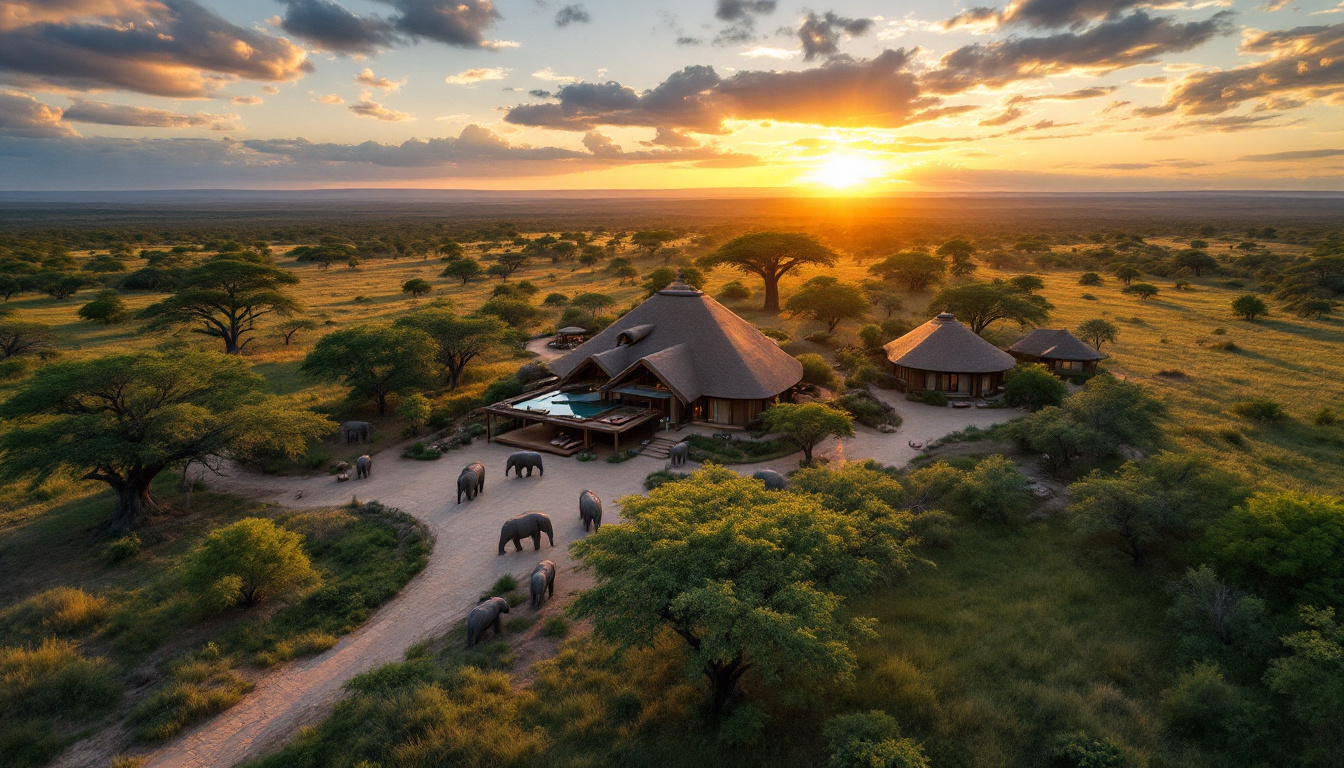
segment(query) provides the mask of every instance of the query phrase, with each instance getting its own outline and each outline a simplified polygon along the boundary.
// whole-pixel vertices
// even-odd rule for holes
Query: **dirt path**
[[[664,461],[641,457],[616,465],[601,461],[586,463],[546,456],[547,475],[504,480],[502,470],[511,447],[478,443],[429,463],[399,459],[396,446],[375,456],[372,475],[368,480],[336,483],[332,477],[284,478],[243,474],[207,480],[214,489],[300,509],[339,505],[355,496],[399,508],[427,523],[437,540],[429,565],[365,624],[322,655],[290,663],[260,679],[256,689],[237,705],[149,754],[149,768],[227,767],[279,747],[305,726],[320,721],[342,694],[342,687],[350,678],[381,665],[401,660],[406,648],[447,631],[473,607],[477,597],[505,572],[523,579],[541,558],[553,559],[558,566],[556,601],[547,604],[545,614],[560,609],[585,580],[574,573],[567,546],[584,535],[576,510],[579,492],[590,487],[604,500],[604,524],[619,522],[618,497],[643,492],[642,479],[650,472],[664,467]],[[898,434],[884,434],[858,427],[856,437],[818,452],[833,457],[842,449],[844,459],[873,458],[900,467],[917,453],[906,444],[940,436],[974,423],[983,426],[1019,415],[1018,411],[939,409],[891,399],[906,421]],[[532,509],[549,513],[555,525],[555,545],[535,554],[526,541],[523,553],[496,554],[500,523],[509,517]],[[462,466],[477,459],[486,465],[486,491],[474,501],[455,506],[455,479]],[[96,765],[74,757],[83,751],[72,748],[57,765],[72,768]],[[796,457],[768,463],[784,472],[796,467]],[[733,467],[745,475],[765,464]]]

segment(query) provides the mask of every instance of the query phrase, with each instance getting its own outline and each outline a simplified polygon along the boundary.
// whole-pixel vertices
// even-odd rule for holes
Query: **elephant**
[[[501,631],[501,614],[507,614],[510,610],[507,600],[502,597],[492,597],[471,610],[467,618],[467,649],[473,648],[483,637],[486,630],[493,627],[497,638]]]
[[[348,421],[341,424],[342,435],[347,443],[358,441],[368,441],[371,425],[369,422],[361,421]]]
[[[499,541],[498,555],[505,555],[505,545],[511,539],[517,552],[522,552],[521,539],[530,536],[533,542],[535,551],[540,549],[540,539],[543,532],[547,535],[550,545],[554,548],[553,528],[549,516],[539,512],[528,512],[514,517],[508,520],[503,524]]]
[[[483,465],[479,462],[475,462],[464,467],[457,481],[457,504],[461,503],[462,496],[465,491],[469,501],[474,499],[478,495],[483,492],[485,472]]]
[[[602,518],[602,501],[592,490],[585,490],[580,493],[579,502],[580,518],[584,526],[584,530],[588,531],[591,523],[594,531],[600,530]]]
[[[683,466],[688,458],[690,447],[687,442],[681,441],[674,445],[669,451],[669,457],[673,467]]]
[[[370,476],[372,461],[370,456],[366,454],[359,457],[356,461],[356,473],[357,479],[365,479]]]
[[[780,473],[771,469],[767,469],[756,472],[752,477],[763,481],[767,490],[778,491],[787,490],[789,485],[788,479]]]
[[[513,454],[507,460],[505,472],[506,477],[510,469],[514,470],[517,477],[521,478],[523,469],[527,468],[527,477],[531,476],[533,468],[536,468],[539,474],[545,476],[541,454],[531,451],[521,451]]]
[[[534,569],[530,577],[531,607],[538,610],[546,597],[553,597],[556,566],[552,560],[542,560]]]

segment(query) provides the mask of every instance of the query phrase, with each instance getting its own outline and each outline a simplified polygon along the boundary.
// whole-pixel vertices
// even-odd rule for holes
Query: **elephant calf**
[[[552,560],[542,560],[534,569],[530,577],[531,607],[537,610],[547,597],[553,597],[556,566]]]
[[[515,476],[521,478],[523,474],[523,469],[526,468],[528,478],[532,475],[533,468],[537,469],[539,475],[545,476],[541,454],[531,451],[521,451],[513,454],[507,459],[505,473],[506,477],[511,469],[515,471]]]
[[[677,467],[683,466],[688,458],[690,447],[687,442],[681,441],[674,445],[669,451],[670,466]]]
[[[540,549],[540,539],[543,532],[547,535],[550,545],[554,548],[553,529],[549,516],[539,512],[528,512],[514,517],[506,521],[502,526],[499,542],[498,555],[505,555],[505,545],[511,539],[517,552],[522,552],[521,539],[530,536],[533,542],[535,551]]]
[[[594,531],[599,530],[602,519],[602,503],[599,497],[591,490],[585,490],[580,493],[579,502],[580,518],[584,526],[584,530],[588,531],[591,523]]]
[[[348,421],[341,424],[342,435],[347,443],[358,441],[367,441],[371,427],[370,422],[360,421]]]
[[[767,490],[776,491],[787,490],[789,485],[788,479],[780,473],[771,469],[767,469],[756,472],[752,477],[763,481]]]
[[[510,608],[507,601],[501,597],[492,597],[471,610],[467,618],[467,649],[473,648],[483,637],[486,630],[493,627],[497,638],[501,631],[501,615],[509,613]]]
[[[485,480],[485,471],[483,465],[479,461],[466,466],[459,475],[457,482],[457,501],[460,505],[464,492],[470,502],[478,495],[483,492]]]
[[[361,455],[356,461],[356,473],[357,479],[365,479],[369,477],[371,471],[372,461],[370,455]]]

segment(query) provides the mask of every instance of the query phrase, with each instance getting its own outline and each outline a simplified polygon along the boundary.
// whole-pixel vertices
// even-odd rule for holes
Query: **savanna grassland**
[[[462,631],[407,651],[407,661],[357,678],[333,716],[257,766],[476,765],[1082,766],[1332,765],[1340,629],[1305,609],[1342,607],[1331,567],[1315,560],[1344,530],[1344,437],[1344,324],[1333,310],[1305,317],[1249,253],[1289,270],[1327,252],[1336,220],[1328,202],[1264,205],[1230,197],[1177,208],[1178,200],[1015,207],[1002,199],[959,215],[926,200],[879,218],[876,204],[668,201],[664,218],[653,201],[541,207],[509,202],[514,224],[485,235],[491,208],[475,203],[471,222],[438,221],[422,209],[400,221],[333,220],[313,211],[203,217],[181,226],[132,210],[137,250],[190,245],[189,259],[209,259],[211,240],[263,241],[276,265],[300,278],[289,290],[315,324],[284,344],[270,318],[241,357],[287,407],[375,423],[373,446],[347,447],[328,434],[297,457],[253,467],[283,473],[324,472],[333,461],[400,443],[409,424],[299,370],[322,335],[363,324],[384,325],[437,303],[464,315],[478,311],[502,287],[530,283],[539,317],[514,329],[513,341],[552,332],[566,307],[547,295],[607,294],[606,322],[643,298],[655,269],[690,270],[734,236],[760,228],[807,229],[839,254],[834,266],[806,266],[780,281],[784,301],[820,275],[858,286],[891,252],[937,248],[959,234],[974,242],[973,271],[917,292],[889,285],[901,308],[844,318],[830,335],[823,320],[761,310],[761,279],[723,266],[702,270],[706,292],[719,297],[735,281],[752,295],[721,300],[795,354],[816,353],[843,370],[867,353],[859,330],[886,322],[882,343],[940,310],[930,299],[943,285],[1035,275],[1051,308],[1041,327],[1070,328],[1101,318],[1119,329],[1103,365],[1125,387],[1077,386],[1054,412],[1081,430],[1083,410],[1125,423],[1124,397],[1143,423],[1050,476],[1011,425],[974,435],[906,471],[849,464],[794,475],[809,493],[787,494],[780,515],[824,516],[859,542],[817,573],[788,582],[822,584],[833,598],[802,634],[832,639],[853,654],[844,673],[826,674],[838,658],[791,638],[752,647],[757,654],[797,653],[783,671],[747,673],[727,710],[707,712],[699,659],[668,626],[646,638],[598,632],[600,609],[549,622],[545,633],[564,640],[557,655],[522,674],[510,649],[529,628],[521,619],[474,652],[461,651]],[[396,591],[424,563],[430,543],[407,517],[374,505],[298,513],[243,503],[163,474],[153,488],[163,510],[133,536],[110,538],[97,526],[113,499],[100,485],[59,474],[38,485],[10,484],[0,510],[0,672],[0,751],[24,749],[22,765],[42,765],[74,738],[107,728],[123,744],[160,739],[242,697],[261,670],[286,659],[322,651]],[[203,611],[191,594],[191,557],[214,532],[255,516],[298,535],[317,575],[270,604]],[[220,345],[193,334],[148,332],[138,319],[104,326],[77,317],[94,288],[64,300],[21,292],[5,303],[9,316],[51,326],[61,360],[91,360],[114,351]],[[459,388],[427,387],[431,430],[450,429],[533,357],[514,343],[470,364]],[[445,237],[485,266],[545,235],[604,248],[594,264],[537,256],[506,279],[440,277]],[[44,237],[70,243],[76,270],[107,251],[57,210],[9,233],[11,250]],[[647,520],[684,513],[692,496],[725,481],[709,472],[651,492]],[[1269,547],[1282,566],[1247,565],[1255,521],[1278,513],[1306,533]],[[292,253],[330,237],[361,244],[357,265],[300,263]],[[1159,291],[1146,300],[1127,292],[1114,267],[1147,259],[1141,278]],[[745,490],[734,524],[764,526],[754,508],[776,503]],[[1196,275],[1169,264],[1187,250],[1207,251],[1218,263]],[[1269,315],[1245,321],[1231,304],[1248,293],[1267,302]],[[1030,483],[1046,480],[1062,491],[1054,507],[1040,513]],[[1005,347],[1030,329],[999,321],[983,335]],[[662,245],[644,250],[630,242],[634,230],[669,226]],[[1130,503],[1102,520],[1069,497]],[[117,238],[118,209],[99,209],[97,239]],[[29,360],[0,387],[7,398],[45,361]],[[163,292],[120,291],[131,313],[163,298]],[[782,551],[813,544],[767,528],[759,535]],[[648,534],[632,519],[585,541]],[[388,244],[400,226],[426,247],[399,253]],[[776,596],[743,577],[741,603]],[[1118,448],[1133,442],[1150,458],[1126,463]],[[401,288],[415,277],[433,289],[415,298]],[[613,275],[612,260],[627,259],[636,275]],[[1241,407],[1257,398],[1279,405],[1268,413]],[[1128,534],[1144,539],[1145,554],[1122,546]],[[880,558],[867,542],[887,542]]]

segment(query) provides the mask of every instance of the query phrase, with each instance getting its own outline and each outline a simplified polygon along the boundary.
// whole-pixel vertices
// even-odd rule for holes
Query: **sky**
[[[468,189],[613,189],[786,188],[802,194],[1223,189],[1344,190],[1344,3],[1339,0],[1012,0],[995,5],[919,0],[856,0],[801,4],[775,0],[0,0],[0,190],[409,187]]]

